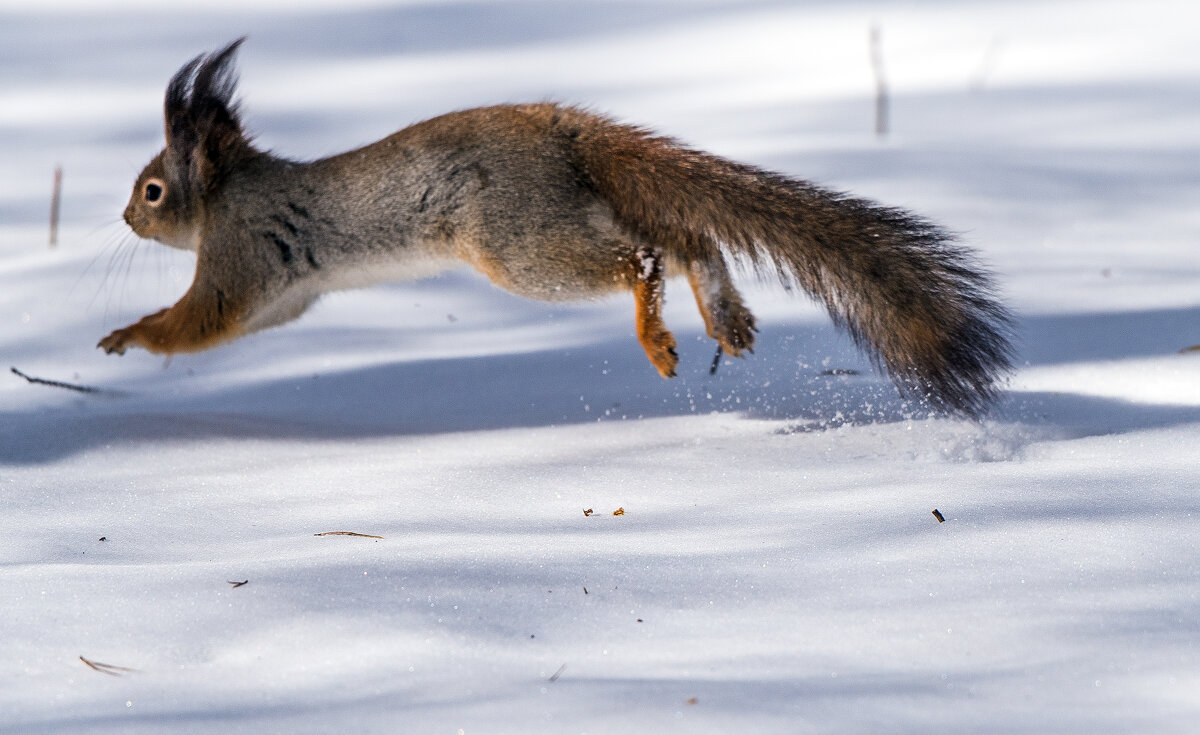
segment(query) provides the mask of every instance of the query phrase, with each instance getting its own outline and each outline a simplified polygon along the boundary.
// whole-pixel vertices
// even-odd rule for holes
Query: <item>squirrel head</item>
[[[181,68],[170,81],[165,95],[164,116],[166,147],[148,163],[137,179],[123,218],[138,236],[157,240],[172,247],[194,250],[198,247],[200,230],[207,203],[217,197],[225,181],[249,159],[257,154],[242,130],[234,95],[237,79],[231,63],[244,37],[213,53],[198,56]]]

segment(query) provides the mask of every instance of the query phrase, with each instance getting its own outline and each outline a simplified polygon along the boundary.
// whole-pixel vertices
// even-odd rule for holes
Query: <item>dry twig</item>
[[[80,385],[35,377],[24,373],[15,367],[11,367],[11,372],[32,384],[36,384],[62,388],[79,392],[95,394],[102,393],[113,393],[112,391],[90,386]]]
[[[127,673],[141,673],[136,669],[92,661],[80,655],[79,659],[93,670],[113,676],[120,677]]]
[[[877,137],[882,137],[888,134],[888,109],[889,105],[887,84],[885,76],[882,49],[881,30],[878,25],[873,25],[870,30],[870,51],[871,65],[874,72],[876,83],[875,116],[875,133]]]
[[[55,248],[57,244],[61,196],[62,178],[63,174],[61,164],[54,169],[54,179],[51,202],[49,245],[51,249]]]

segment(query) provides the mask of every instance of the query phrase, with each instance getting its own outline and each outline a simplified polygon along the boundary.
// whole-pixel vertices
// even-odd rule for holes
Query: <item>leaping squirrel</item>
[[[119,355],[132,345],[159,353],[197,351],[299,317],[323,292],[430,274],[466,262],[510,293],[554,302],[632,290],[637,335],[651,363],[663,377],[675,376],[677,342],[662,320],[664,278],[686,275],[709,334],[728,355],[743,356],[755,343],[756,322],[731,280],[728,258],[738,258],[811,294],[906,395],[923,396],[935,408],[978,417],[997,395],[996,380],[1010,369],[1010,316],[994,296],[991,280],[967,249],[925,218],[683,146],[672,139],[571,106],[555,104],[502,105],[455,112],[421,122],[363,148],[304,164],[257,150],[243,131],[236,102],[233,60],[242,38],[214,53],[198,56],[173,75],[165,95],[165,147],[139,174],[123,218],[137,235],[198,254],[194,281],[178,303],[106,336],[98,347]]]

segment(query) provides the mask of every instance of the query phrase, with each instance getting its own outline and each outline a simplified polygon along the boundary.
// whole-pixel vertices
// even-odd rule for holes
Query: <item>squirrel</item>
[[[991,277],[953,236],[923,217],[687,147],[670,138],[573,106],[552,103],[501,105],[452,112],[408,127],[357,150],[302,164],[255,148],[240,120],[233,62],[240,38],[219,51],[195,57],[173,76],[164,95],[165,148],[139,173],[123,218],[136,235],[196,253],[195,279],[177,303],[110,334],[97,345],[111,355],[136,345],[158,354],[197,351],[297,318],[324,292],[428,275],[465,262],[511,293],[556,302],[632,290],[637,336],[649,360],[664,378],[676,375],[676,339],[663,323],[664,278],[682,273],[689,282],[709,337],[728,355],[742,357],[755,346],[756,321],[732,281],[729,262],[740,260],[761,277],[771,275],[812,295],[905,396],[922,397],[935,409],[978,418],[998,396],[996,383],[1011,367],[1011,316],[995,297]]]

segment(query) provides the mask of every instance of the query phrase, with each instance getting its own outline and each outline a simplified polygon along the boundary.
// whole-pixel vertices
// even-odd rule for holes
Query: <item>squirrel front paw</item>
[[[100,341],[97,346],[108,354],[114,354],[123,355],[128,346],[138,343],[130,325],[130,327],[119,329],[114,331]]]
[[[100,341],[97,346],[108,354],[114,354],[123,355],[128,347],[137,346],[152,351],[151,335],[156,328],[160,328],[169,309],[163,309],[153,314],[148,315],[137,322],[128,326],[114,331]]]

